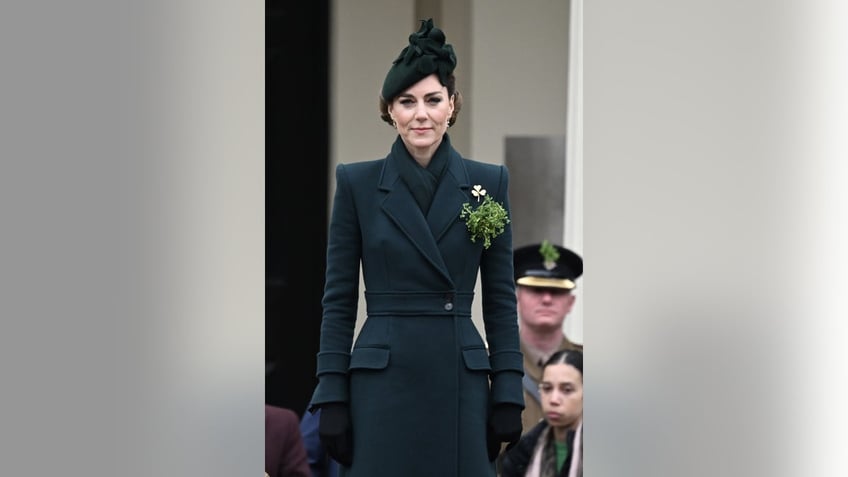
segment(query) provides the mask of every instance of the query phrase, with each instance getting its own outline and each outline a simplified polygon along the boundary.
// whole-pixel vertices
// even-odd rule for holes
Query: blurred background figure
[[[514,252],[514,268],[521,349],[523,356],[524,374],[523,381],[525,408],[522,414],[522,432],[526,433],[543,418],[538,388],[542,372],[542,364],[556,352],[562,350],[583,350],[583,345],[571,341],[564,334],[563,325],[575,302],[576,279],[583,274],[583,262],[581,257],[570,249],[546,241],[518,248]]]
[[[270,477],[311,477],[307,457],[299,426],[299,419],[297,414],[292,410],[265,404],[265,472]]]
[[[306,411],[303,416],[300,423],[300,431],[303,439],[307,454],[308,462],[312,473],[312,477],[338,477],[338,463],[330,457],[319,437],[318,430],[321,412],[320,407],[313,412]]]
[[[502,477],[582,477],[582,430],[583,408],[583,356],[581,351],[571,350],[563,350],[555,353],[543,366],[543,375],[539,387],[541,396],[544,419],[522,436],[518,444],[503,455],[500,467]]]

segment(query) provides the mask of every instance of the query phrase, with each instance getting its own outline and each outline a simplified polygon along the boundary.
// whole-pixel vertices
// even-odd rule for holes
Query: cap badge
[[[546,270],[551,270],[557,267],[556,263],[560,256],[559,251],[547,240],[543,240],[543,241],[540,247],[539,252],[543,259],[543,265]]]

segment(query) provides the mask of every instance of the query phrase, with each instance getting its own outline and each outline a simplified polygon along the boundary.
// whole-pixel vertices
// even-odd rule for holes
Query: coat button
[[[449,302],[444,305],[444,309],[447,311],[451,311],[453,308],[453,304],[450,302]]]

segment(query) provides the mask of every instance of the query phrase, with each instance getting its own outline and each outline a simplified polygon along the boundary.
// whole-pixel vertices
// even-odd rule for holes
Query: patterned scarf
[[[536,444],[531,455],[530,463],[525,476],[530,477],[557,477],[561,475],[567,475],[570,477],[582,476],[582,447],[580,450],[580,456],[572,455],[571,464],[559,471],[557,469],[556,448],[553,430],[550,426],[547,426],[538,437]],[[566,442],[570,453],[575,452],[575,431],[570,431],[567,435]],[[582,422],[579,428],[580,434],[579,438],[582,444]],[[568,464],[568,458],[565,463]]]
[[[399,135],[391,148],[391,153],[399,172],[400,176],[409,189],[421,209],[422,213],[426,216],[442,176],[447,167],[450,155],[451,147],[448,135],[444,134],[442,141],[426,168],[420,166],[412,157],[407,150]]]
[[[583,424],[582,419],[576,431],[573,443],[572,449],[573,454],[568,476],[571,477],[583,477],[583,455],[582,448],[583,438],[582,436]]]
[[[531,460],[526,475],[534,477],[557,477],[556,458],[556,452],[552,427],[547,426],[539,436],[531,456]]]

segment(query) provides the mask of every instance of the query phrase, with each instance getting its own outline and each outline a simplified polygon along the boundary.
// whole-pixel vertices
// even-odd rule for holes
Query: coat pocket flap
[[[484,348],[471,348],[469,349],[463,349],[462,352],[466,366],[469,370],[482,370],[491,371],[491,368],[488,354]]]
[[[383,369],[388,366],[390,354],[390,350],[386,348],[354,348],[351,354],[350,363],[350,369]]]

